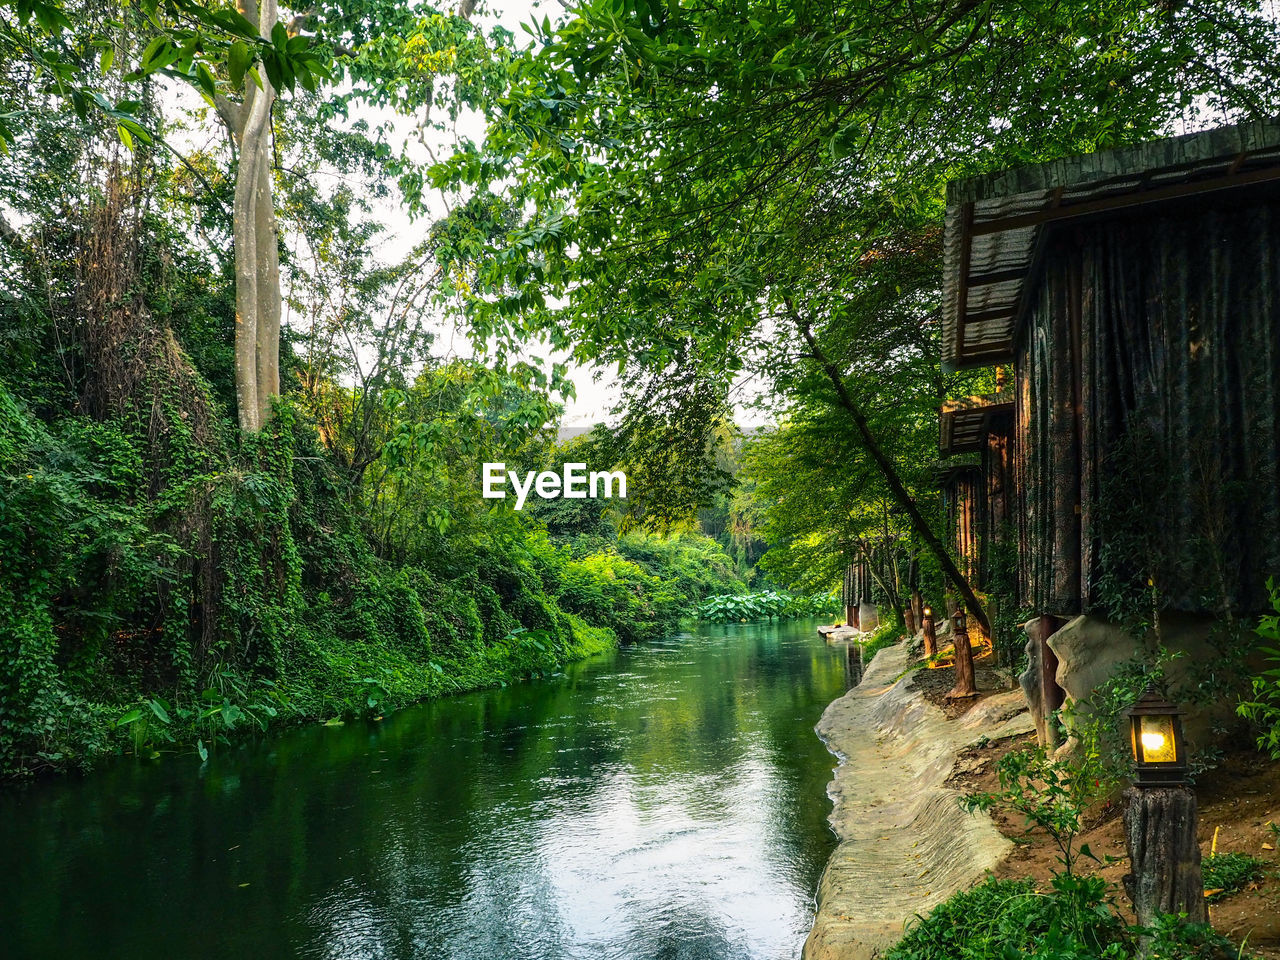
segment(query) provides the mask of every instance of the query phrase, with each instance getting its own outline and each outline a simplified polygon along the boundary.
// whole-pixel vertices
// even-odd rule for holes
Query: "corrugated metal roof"
[[[1056,222],[1104,215],[1117,210],[1280,179],[1280,119],[1268,119],[951,182],[945,218],[942,357],[945,370],[1011,361],[1017,328],[1026,305],[1046,231]]]

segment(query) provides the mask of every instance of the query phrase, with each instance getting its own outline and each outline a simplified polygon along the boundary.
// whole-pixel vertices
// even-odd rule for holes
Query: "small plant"
[[[1066,760],[1056,760],[1042,747],[1008,754],[998,762],[997,769],[1001,790],[996,793],[978,793],[961,798],[961,806],[968,811],[988,810],[997,805],[1008,807],[1026,817],[1028,831],[1040,828],[1053,840],[1059,851],[1058,859],[1066,876],[1072,876],[1079,855],[1101,863],[1086,845],[1076,846],[1076,841],[1084,826],[1083,819],[1088,808],[1108,792],[1110,785],[1096,735],[1085,729],[1078,741],[1080,747],[1076,756]]]
[[[1240,853],[1221,853],[1206,857],[1202,863],[1202,871],[1208,902],[1217,902],[1245,888],[1251,883],[1261,878],[1265,861],[1249,855]]]
[[[1257,744],[1260,750],[1268,753],[1272,759],[1280,760],[1280,589],[1273,576],[1266,581],[1271,603],[1276,613],[1262,616],[1256,629],[1259,636],[1275,645],[1262,647],[1261,652],[1266,655],[1271,665],[1252,680],[1253,699],[1242,702],[1238,707],[1239,714],[1255,723],[1258,728]]]
[[[1158,918],[1151,928],[1133,928],[1131,932],[1149,937],[1145,956],[1157,960],[1224,960],[1229,957],[1238,960],[1247,960],[1253,955],[1215,931],[1209,923],[1188,923],[1184,914],[1179,916],[1165,915]]]

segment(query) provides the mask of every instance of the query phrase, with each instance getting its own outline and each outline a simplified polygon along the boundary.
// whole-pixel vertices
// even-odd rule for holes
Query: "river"
[[[706,627],[661,643],[630,647],[571,666],[561,677],[437,701],[374,720],[300,728],[220,751],[203,764],[192,754],[152,762],[117,761],[91,774],[0,792],[0,955],[9,960],[33,958],[408,960],[778,960],[796,958],[811,922],[814,891],[833,844],[824,792],[835,762],[812,730],[824,707],[846,688],[844,659],[805,623]]]

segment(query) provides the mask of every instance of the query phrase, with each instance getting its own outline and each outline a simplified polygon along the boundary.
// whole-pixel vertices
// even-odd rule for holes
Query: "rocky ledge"
[[[1020,689],[986,698],[957,720],[949,720],[913,686],[906,645],[883,649],[867,668],[861,683],[828,707],[816,729],[840,762],[828,791],[835,805],[829,819],[839,840],[822,877],[814,926],[803,950],[803,960],[868,960],[901,937],[906,922],[962,889],[973,884],[1006,855],[1012,845],[985,814],[965,814],[956,803],[960,794],[944,785],[953,772],[958,754],[980,738],[997,739],[1034,730]]]

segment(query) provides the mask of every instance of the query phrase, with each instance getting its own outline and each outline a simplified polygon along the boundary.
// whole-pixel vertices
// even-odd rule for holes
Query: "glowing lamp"
[[[1188,770],[1181,718],[1185,712],[1159,695],[1154,688],[1149,688],[1128,712],[1131,731],[1131,744],[1136,786],[1176,786],[1186,784]]]
[[[932,617],[932,608],[926,605],[923,609],[922,613],[924,617]]]

